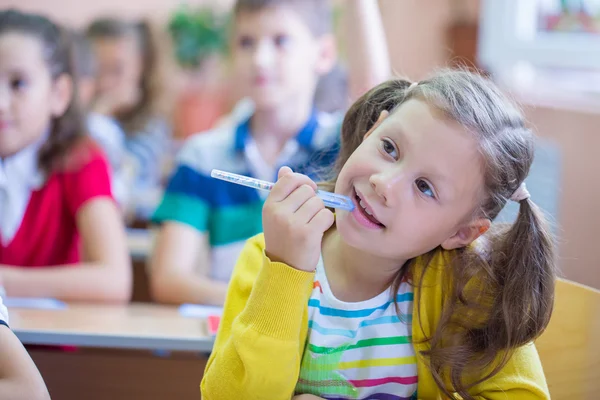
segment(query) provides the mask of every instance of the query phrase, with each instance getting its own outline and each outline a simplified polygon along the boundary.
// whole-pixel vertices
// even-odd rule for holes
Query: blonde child
[[[534,154],[534,138],[518,109],[487,79],[467,72],[447,71],[419,83],[393,79],[374,88],[357,101],[346,114],[342,129],[342,146],[334,178],[323,187],[354,199],[353,212],[327,210],[315,194],[316,184],[308,178],[283,167],[263,209],[264,234],[248,241],[237,264],[227,296],[223,320],[201,385],[203,398],[212,400],[234,398],[305,399],[432,399],[439,398],[486,399],[548,399],[549,395],[540,361],[533,343],[549,322],[553,302],[555,265],[552,241],[539,211],[523,186]],[[488,228],[509,199],[520,203],[520,211],[513,226]]]
[[[82,115],[77,106],[77,93],[71,60],[69,34],[44,17],[12,10],[0,11],[0,280],[9,296],[30,297],[51,297],[69,301],[125,302],[129,300],[131,288],[131,269],[122,219],[111,193],[109,168],[103,152],[85,135]]]

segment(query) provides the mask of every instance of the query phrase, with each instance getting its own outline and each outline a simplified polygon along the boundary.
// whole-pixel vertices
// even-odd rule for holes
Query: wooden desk
[[[176,307],[172,307],[148,304],[132,304],[126,306],[70,305],[64,310],[10,309],[11,328],[24,344],[45,345],[69,345],[85,347],[123,349],[210,352],[213,344],[213,339],[208,336],[205,320],[181,317]]]
[[[206,353],[212,349],[213,339],[207,336],[204,320],[179,316],[177,308],[147,304],[133,304],[126,306],[103,306],[76,304],[62,310],[9,309],[11,327],[26,346],[45,380],[53,399],[78,400],[84,398],[88,400],[174,399],[200,399],[199,386],[207,358]],[[73,351],[48,346],[78,346]]]
[[[139,260],[145,261],[150,254],[152,247],[152,237],[151,233],[149,229],[143,229],[127,228],[127,245],[131,256],[134,261]]]

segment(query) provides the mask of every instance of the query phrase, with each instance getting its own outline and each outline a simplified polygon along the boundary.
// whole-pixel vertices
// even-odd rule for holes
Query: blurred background
[[[527,182],[534,201],[545,210],[558,240],[561,276],[600,290],[600,267],[595,247],[600,215],[597,210],[600,201],[600,0],[378,0],[394,73],[417,81],[430,75],[437,69],[450,66],[467,66],[493,78],[522,105],[527,119],[539,137],[536,158]],[[115,17],[148,22],[158,53],[156,84],[161,87],[160,96],[161,114],[172,129],[170,144],[160,147],[163,153],[159,184],[145,186],[122,201],[126,206],[129,237],[135,272],[133,301],[144,301],[149,298],[145,273],[145,261],[149,253],[148,235],[149,219],[161,198],[167,179],[172,173],[174,156],[187,137],[218,125],[240,99],[229,79],[230,73],[227,57],[227,38],[229,15],[233,0],[104,0],[96,1],[64,0],[0,0],[0,8],[12,8],[44,14],[67,26],[84,32],[96,19]],[[339,35],[341,63],[323,82],[318,90],[326,94],[318,107],[330,111],[343,108],[345,80],[344,37]],[[177,361],[184,364],[189,373],[176,379],[195,381],[200,370],[194,358]],[[55,369],[55,359],[37,358],[38,365],[47,371]],[[160,377],[175,367],[164,365],[159,373],[148,366],[144,373]],[[509,205],[500,217],[509,221],[516,214],[516,205]],[[90,363],[92,370],[103,363],[103,355]],[[343,8],[344,0],[335,0],[336,8]],[[151,381],[144,375],[142,387]],[[143,368],[144,360],[134,368]]]
[[[600,222],[596,207],[600,199],[600,161],[596,154],[600,144],[600,21],[600,0],[530,0],[519,3],[515,0],[496,1],[476,0],[379,0],[394,72],[418,80],[440,67],[459,64],[477,67],[493,76],[523,104],[528,118],[543,142],[542,162],[534,168],[537,176],[533,191],[542,193],[536,200],[549,212],[559,238],[562,273],[568,278],[600,289],[600,274],[595,252],[596,229]],[[227,64],[223,61],[226,43],[226,18],[233,1],[115,0],[84,2],[73,0],[0,0],[0,6],[43,13],[71,27],[83,29],[96,18],[116,15],[134,20],[144,19],[150,22],[160,53],[160,65],[167,89],[162,98],[169,107],[176,140],[183,140],[192,133],[206,130],[229,111],[237,99],[233,90],[226,90]],[[160,195],[145,197],[149,208]],[[343,60],[343,38],[340,39]]]
[[[528,118],[542,140],[530,182],[535,200],[551,215],[560,244],[561,268],[565,277],[600,289],[600,274],[595,252],[596,228],[600,223],[596,207],[600,199],[600,162],[596,154],[600,144],[600,44],[599,0],[530,0],[525,2],[473,0],[379,0],[394,73],[416,80],[424,78],[437,68],[453,65],[467,65],[491,74],[523,104]],[[86,3],[74,0],[1,0],[0,6],[43,13],[73,28],[84,29],[96,18],[118,16],[133,20],[149,20],[158,47],[163,90],[162,101],[168,109],[176,142],[172,153],[178,148],[177,142],[196,132],[206,130],[229,111],[236,100],[235,91],[227,87],[226,41],[228,12],[233,2],[229,0],[204,0],[184,1],[162,0],[106,0]],[[149,209],[137,215],[149,215],[160,194],[144,195],[140,207]],[[344,40],[340,37],[342,64]],[[340,8],[344,0],[335,2]]]

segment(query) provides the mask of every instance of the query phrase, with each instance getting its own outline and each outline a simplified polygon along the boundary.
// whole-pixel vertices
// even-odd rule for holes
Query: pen
[[[228,172],[213,169],[211,172],[211,177],[233,183],[261,190],[270,191],[274,185],[274,183]],[[317,192],[317,196],[323,200],[326,207],[342,209],[348,211],[352,211],[355,207],[353,202],[349,197],[325,191],[319,190]]]

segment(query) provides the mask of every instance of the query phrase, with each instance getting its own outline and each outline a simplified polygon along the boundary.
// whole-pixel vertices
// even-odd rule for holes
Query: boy
[[[18,339],[8,327],[8,320],[7,311],[0,296],[0,400],[16,400],[20,399],[27,400],[42,400],[51,399],[43,380],[35,365]]]
[[[336,49],[332,29],[331,7],[326,0],[237,0],[234,10],[235,23],[232,46],[235,86],[242,95],[251,99],[254,106],[252,111],[237,114],[215,130],[193,137],[180,153],[178,167],[154,216],[154,221],[161,224],[150,265],[151,292],[157,301],[168,303],[194,303],[220,305],[224,302],[228,281],[236,260],[246,239],[262,231],[262,203],[267,194],[210,178],[210,172],[213,168],[273,181],[280,166],[285,165],[315,178],[319,170],[332,164],[335,155],[342,115],[325,114],[314,110],[314,97],[318,79],[331,70],[336,60]],[[346,3],[350,69],[350,89],[353,97],[389,77],[389,63],[383,30],[375,0],[350,0]]]

